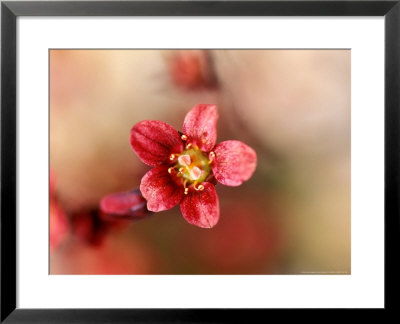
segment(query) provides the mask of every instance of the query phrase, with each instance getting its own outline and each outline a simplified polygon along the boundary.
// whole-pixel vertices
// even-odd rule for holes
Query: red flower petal
[[[143,196],[147,201],[147,206],[148,210],[156,212],[170,209],[179,203],[182,198],[184,189],[183,186],[178,186],[173,180],[168,172],[168,168],[165,166],[159,166],[148,171],[142,178],[140,186],[140,190]]]
[[[133,126],[130,135],[130,142],[131,146],[141,160],[146,164],[152,166],[157,166],[167,161],[171,153],[180,153],[183,148],[183,144],[179,134],[172,126],[164,122],[147,120],[140,122]]]
[[[210,104],[199,104],[189,111],[185,117],[183,125],[183,133],[189,137],[192,141],[195,144],[203,151],[208,152],[212,150],[215,145],[217,137],[217,132],[216,125],[218,117],[217,109],[216,105]]]
[[[149,213],[146,207],[146,201],[141,194],[139,189],[129,191],[111,194],[102,198],[100,205],[101,211],[104,213],[122,218],[136,219],[145,217]]]
[[[215,178],[221,183],[228,186],[238,186],[250,178],[255,170],[257,162],[257,156],[255,151],[245,144],[239,141],[232,140],[219,143],[214,149],[215,157],[212,163],[212,168]]]
[[[219,203],[218,196],[215,189],[215,186],[205,181],[202,185],[204,186],[204,190],[200,191],[191,191],[186,195],[184,197],[180,205],[181,211],[183,215],[187,222],[194,225],[204,228],[210,228],[214,227],[217,223],[219,219]]]

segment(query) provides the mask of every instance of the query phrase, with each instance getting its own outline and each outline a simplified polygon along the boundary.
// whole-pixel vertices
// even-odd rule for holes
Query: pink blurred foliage
[[[55,189],[55,179],[54,172],[50,170],[49,189],[49,223],[50,221],[49,230],[50,250],[53,251],[57,249],[61,244],[67,238],[69,234],[69,224],[66,212],[64,210],[58,200],[56,196]]]
[[[97,209],[87,210],[75,213],[71,215],[72,231],[73,235],[74,235],[87,244],[94,246],[99,246],[104,243],[104,241],[108,235],[115,231],[119,231],[129,227],[132,223],[132,219],[118,215],[107,214]]]
[[[187,90],[213,89],[217,87],[217,80],[213,70],[210,53],[209,51],[201,50],[181,50],[173,53],[169,62],[169,68],[171,79],[177,86]]]
[[[111,223],[103,222],[99,216],[97,211],[86,211],[77,213],[72,216],[72,230],[73,234],[85,243],[90,244],[88,245],[98,246],[103,243],[105,238],[107,234],[111,228]]]
[[[120,238],[121,233],[115,233],[109,232],[109,235],[103,237],[101,245],[89,245],[79,240],[73,240],[68,249],[66,249],[62,255],[55,256],[52,260],[51,271],[52,274],[73,274],[100,275],[147,274],[155,273],[156,269],[160,269],[157,253],[152,249],[151,245],[147,245],[143,240],[139,240],[132,237],[125,239]]]
[[[96,65],[98,59],[91,59],[84,53],[91,53],[88,51],[82,51],[78,52],[74,51],[52,50],[50,52],[50,97],[52,107],[60,108],[62,107],[75,108],[78,101],[90,96],[93,85],[96,80]]]
[[[188,230],[176,240],[182,253],[187,257],[194,258],[199,265],[206,273],[223,274],[245,274],[272,273],[276,272],[286,245],[286,240],[283,227],[279,221],[280,213],[269,199],[253,191],[243,194],[239,197],[235,195],[222,201],[222,208],[227,217],[223,218],[213,230],[205,232],[197,230]]]
[[[104,241],[106,237],[110,232],[128,227],[132,222],[133,219],[140,219],[148,215],[143,197],[139,194],[134,195],[136,204],[143,207],[138,209],[134,217],[128,214],[119,214],[107,213],[97,209],[83,210],[67,214],[67,213],[58,199],[55,190],[55,176],[52,169],[50,173],[49,193],[50,191],[49,206],[50,231],[49,235],[50,239],[50,247],[52,252],[56,251],[60,245],[64,242],[71,236],[79,238],[85,244],[93,246],[100,246]],[[115,194],[112,196],[106,196],[106,202],[114,198]],[[132,206],[132,197],[129,202]]]

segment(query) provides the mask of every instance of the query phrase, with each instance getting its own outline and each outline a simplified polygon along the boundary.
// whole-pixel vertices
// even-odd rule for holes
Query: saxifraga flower
[[[216,145],[217,133],[216,127],[218,116],[216,105],[208,104],[199,104],[186,114],[183,125],[183,133],[178,132],[170,125],[162,121],[145,120],[134,125],[130,134],[130,144],[138,156],[145,164],[154,167],[143,176],[140,186],[140,190],[143,196],[147,201],[147,209],[154,212],[168,210],[179,204],[182,213],[187,222],[202,228],[211,228],[216,225],[219,219],[219,202],[215,187],[216,182],[229,186],[238,186],[251,177],[255,170],[257,162],[257,156],[255,151],[244,143],[234,140],[225,141]]]

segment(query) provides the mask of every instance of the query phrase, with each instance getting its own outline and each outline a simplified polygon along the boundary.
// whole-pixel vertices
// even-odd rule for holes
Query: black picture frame
[[[16,40],[17,35],[16,20],[18,16],[384,16],[385,22],[385,306],[383,310],[376,310],[379,317],[384,312],[395,311],[397,306],[395,297],[399,287],[398,268],[394,265],[399,257],[400,207],[399,198],[400,122],[400,0],[393,1],[121,1],[93,1],[2,1],[1,6],[1,316],[0,321],[6,323],[78,323],[185,322],[254,322],[258,318],[268,320],[266,312],[274,312],[278,310],[262,309],[112,309],[16,309],[16,188],[16,138],[17,134],[16,123]],[[296,310],[303,315],[306,310]]]

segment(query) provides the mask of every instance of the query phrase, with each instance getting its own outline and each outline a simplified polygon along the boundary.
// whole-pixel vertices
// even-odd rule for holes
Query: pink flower
[[[143,196],[147,201],[148,210],[156,212],[170,209],[179,204],[184,218],[191,224],[204,228],[210,228],[216,225],[219,219],[219,202],[215,187],[216,181],[228,186],[238,186],[251,177],[256,168],[257,158],[255,151],[244,143],[233,140],[222,142],[216,145],[217,132],[216,125],[218,117],[216,105],[200,104],[189,111],[184,120],[183,127],[183,133],[180,133],[166,122],[145,120],[133,126],[130,136],[130,142],[133,149],[141,160],[146,164],[155,168],[147,172],[141,180],[140,189]]]

